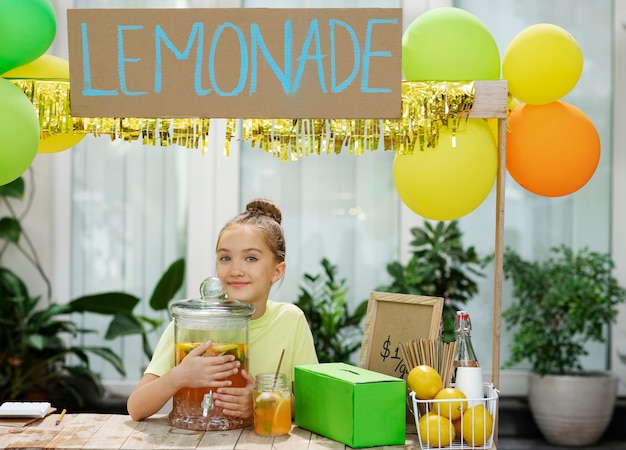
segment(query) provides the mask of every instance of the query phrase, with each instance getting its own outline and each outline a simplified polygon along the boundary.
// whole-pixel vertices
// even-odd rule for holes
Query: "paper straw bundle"
[[[417,366],[422,365],[427,365],[433,367],[441,376],[443,387],[450,387],[451,380],[453,369],[453,362],[455,353],[456,345],[455,341],[448,343],[437,340],[435,341],[429,339],[419,338],[421,339],[405,342],[400,342],[400,349],[408,371]]]

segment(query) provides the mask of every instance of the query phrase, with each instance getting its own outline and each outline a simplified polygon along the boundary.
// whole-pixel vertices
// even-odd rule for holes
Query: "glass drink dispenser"
[[[217,278],[211,277],[202,282],[200,288],[201,298],[182,300],[172,303],[171,309],[175,325],[175,364],[178,365],[189,352],[199,345],[210,340],[212,344],[203,356],[211,356],[233,354],[241,363],[240,369],[248,370],[248,324],[254,312],[254,306],[234,300],[227,299],[222,289],[221,281]],[[179,428],[197,430],[226,430],[246,427],[252,425],[252,418],[244,419],[224,415],[221,409],[213,404],[213,388],[182,388],[173,396],[173,408],[169,416],[171,425]],[[239,372],[229,378],[232,382],[232,387],[244,387],[246,382]]]

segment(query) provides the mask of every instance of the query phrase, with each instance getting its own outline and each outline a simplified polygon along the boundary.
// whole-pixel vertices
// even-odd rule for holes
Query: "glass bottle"
[[[241,364],[240,369],[248,370],[248,326],[255,309],[252,305],[227,298],[223,291],[221,282],[218,278],[212,277],[203,281],[200,287],[201,298],[176,301],[170,306],[175,325],[175,365],[179,364],[191,350],[201,344],[210,340],[212,344],[203,356],[215,356],[232,353]],[[174,394],[172,411],[169,415],[170,425],[179,428],[197,430],[227,430],[246,427],[252,425],[252,418],[240,418],[226,415],[213,401],[213,388],[183,388]],[[247,382],[239,372],[228,377],[234,387],[245,387]]]
[[[256,382],[253,394],[254,404],[254,428],[256,432],[261,435],[280,435],[290,433],[292,424],[291,417],[291,392],[287,384],[285,373],[261,373],[256,376]]]
[[[453,372],[452,381],[454,382],[456,378],[456,372],[458,367],[480,367],[478,360],[471,341],[471,323],[469,313],[466,311],[457,311],[455,321],[455,330],[456,346],[455,355],[453,363]]]

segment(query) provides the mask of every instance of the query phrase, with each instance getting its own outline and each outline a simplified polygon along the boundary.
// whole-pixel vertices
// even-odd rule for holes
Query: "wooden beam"
[[[489,81],[474,81],[474,104],[469,115],[470,118],[506,118],[508,110],[508,82],[505,80]]]

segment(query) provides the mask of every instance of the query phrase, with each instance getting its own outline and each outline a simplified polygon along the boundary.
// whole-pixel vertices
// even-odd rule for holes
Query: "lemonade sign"
[[[173,9],[68,9],[68,32],[72,115],[79,117],[99,117],[308,118],[401,118],[401,43],[402,39],[401,12],[400,8],[328,9],[233,8],[215,9]]]

